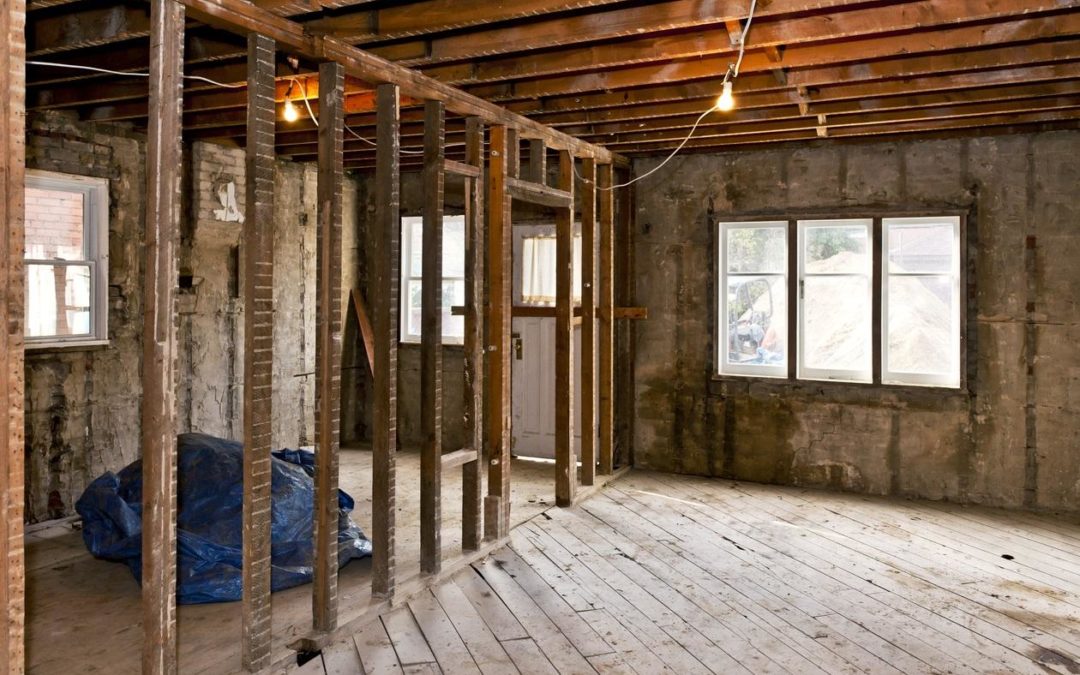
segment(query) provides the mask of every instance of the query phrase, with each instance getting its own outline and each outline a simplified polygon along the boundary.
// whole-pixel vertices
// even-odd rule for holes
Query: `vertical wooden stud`
[[[344,67],[337,63],[327,62],[320,64],[317,196],[318,200],[316,337],[315,534],[313,607],[314,629],[321,632],[333,631],[337,626],[338,516],[338,462],[340,419],[341,291],[344,101]]]
[[[581,225],[582,246],[581,261],[582,267],[581,314],[581,419],[581,484],[588,486],[594,484],[597,463],[596,446],[597,433],[596,424],[596,332],[595,328],[596,310],[595,280],[596,274],[596,161],[592,158],[584,158],[582,164]]]
[[[477,452],[477,460],[462,466],[462,546],[464,550],[475,550],[480,547],[482,536],[481,522],[482,518],[483,397],[482,382],[484,367],[483,339],[484,263],[484,183],[482,173],[479,178],[466,179],[465,248],[465,286],[464,387],[465,435],[469,446]],[[483,169],[484,126],[481,118],[471,117],[466,120],[466,163]]]
[[[510,227],[510,199],[507,191],[509,131],[505,126],[493,126],[490,134],[488,168],[488,195],[487,206],[488,220],[487,259],[488,287],[486,329],[487,333],[487,376],[484,382],[485,397],[486,453],[489,464],[488,492],[484,508],[485,532],[488,539],[497,539],[507,536],[509,531],[511,388],[511,371],[510,350],[512,245]]]
[[[555,420],[556,502],[558,506],[571,506],[575,495],[577,482],[577,461],[574,442],[574,391],[573,382],[574,372],[573,285],[574,211],[572,206],[556,210],[556,298],[555,375]],[[559,189],[573,194],[574,184],[574,158],[567,150],[559,152]]]
[[[8,421],[0,435],[0,673],[20,673],[24,671],[25,595],[25,566],[23,532],[24,504],[24,365],[23,361],[25,300],[23,259],[24,251],[25,101],[25,0],[8,0],[0,10],[0,91],[0,240],[0,414]]]
[[[597,194],[599,203],[599,308],[600,324],[598,349],[599,353],[598,385],[599,389],[599,471],[601,475],[613,474],[614,438],[614,326],[614,192],[611,188],[613,184],[613,166],[609,164],[599,165]]]
[[[529,166],[529,179],[535,182],[543,185],[547,185],[546,147],[543,139],[530,139]]]
[[[184,7],[174,0],[151,0],[151,19],[148,135],[147,140],[147,197],[144,251],[143,350],[141,433],[143,480],[142,581],[143,636],[142,671],[149,674],[175,673],[177,668],[176,619],[176,365],[177,359],[176,322],[177,254],[181,201],[181,131],[184,16]]]
[[[441,101],[426,101],[425,106],[423,187],[424,195],[422,250],[421,354],[421,433],[423,440],[421,459],[421,494],[420,517],[421,541],[420,564],[422,573],[436,574],[441,567],[442,403],[442,323],[443,232],[445,107]]]
[[[397,85],[383,84],[377,87],[377,110],[375,191],[374,284],[372,303],[375,353],[374,394],[372,409],[373,438],[372,593],[376,597],[392,598],[395,586],[395,457],[397,442],[397,364],[400,216],[400,94]]]
[[[509,177],[514,178],[520,178],[520,151],[521,141],[518,130],[514,128],[507,128],[507,172]]]
[[[246,217],[244,225],[244,379],[243,430],[244,435],[243,552],[242,661],[244,669],[253,672],[268,668],[271,656],[271,478],[273,335],[273,236],[274,198],[275,108],[275,43],[273,39],[253,33],[248,36],[248,98],[246,144]]]

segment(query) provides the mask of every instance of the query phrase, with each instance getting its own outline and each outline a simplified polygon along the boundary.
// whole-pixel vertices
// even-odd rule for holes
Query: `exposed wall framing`
[[[184,6],[173,0],[151,0],[150,104],[151,114],[147,145],[147,200],[144,250],[145,260],[141,441],[143,465],[142,589],[143,605],[143,672],[153,675],[177,672],[176,631],[176,371],[177,355],[176,322],[177,252],[181,206],[181,130],[183,91]]]
[[[243,426],[244,448],[242,661],[245,669],[253,672],[270,666],[272,633],[271,616],[271,467],[273,336],[273,232],[265,225],[274,221],[275,44],[272,39],[254,33],[248,36],[248,120],[246,152],[246,217],[244,225],[244,393]]]
[[[0,124],[0,277],[0,412],[6,419],[6,426],[0,436],[0,672],[15,674],[24,671],[25,571],[23,535],[24,501],[24,394],[25,379],[23,356],[25,299],[23,263],[24,229],[25,119],[24,40],[25,0],[9,0],[0,11]]]
[[[329,62],[320,64],[319,108],[318,218],[317,253],[316,359],[315,548],[313,603],[314,629],[318,632],[330,632],[337,626],[337,600],[338,460],[340,427],[341,282],[343,159],[344,71],[340,64]]]

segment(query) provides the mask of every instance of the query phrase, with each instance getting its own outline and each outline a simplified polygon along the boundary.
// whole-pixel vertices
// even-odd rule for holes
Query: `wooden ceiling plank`
[[[699,29],[704,26],[716,26],[723,30],[726,21],[741,21],[747,17],[748,3],[744,0],[716,0],[712,2],[697,0],[671,0],[645,5],[614,8],[576,16],[556,18],[510,26],[495,27],[425,40],[426,63],[460,60],[539,49],[546,49],[586,41],[604,41],[650,33],[682,29]],[[773,0],[759,5],[755,16],[759,18],[819,10],[827,10],[867,4],[867,0]],[[374,45],[370,50],[381,55],[383,47]]]
[[[836,51],[846,49],[847,61],[858,55],[865,59],[916,51],[978,45],[987,38],[988,27],[972,27],[962,32],[935,32],[941,28],[990,20],[1012,20],[1021,14],[1026,18],[1062,9],[1058,0],[1004,0],[993,3],[971,0],[916,0],[890,7],[853,8],[828,14],[755,21],[749,36],[747,57],[740,72],[773,70],[781,59],[784,67],[791,68],[838,60]],[[426,74],[456,85],[473,84],[556,75],[576,71],[593,71],[636,64],[723,55],[717,62],[721,76],[737,50],[724,30],[702,30],[686,34],[653,36],[601,44],[587,44],[554,51],[546,50],[542,58],[524,58],[519,54],[507,58],[423,69]],[[821,50],[821,44],[795,52],[791,45],[853,39],[865,38],[857,43],[834,43],[831,50]],[[1007,27],[996,31],[999,40],[1010,32]],[[777,46],[785,46],[784,55],[779,54]],[[590,36],[579,36],[579,42],[585,42]]]
[[[711,78],[718,84],[728,66],[727,57],[707,57],[687,61],[631,67],[566,76],[547,77],[501,84],[466,88],[470,93],[494,101],[507,101],[586,92],[607,91],[650,85],[659,81],[670,82]],[[1080,35],[1080,12],[1062,15],[1033,18],[978,27],[979,42],[974,46],[1004,42],[1022,42]],[[884,73],[890,72],[890,60],[871,62],[858,61],[843,71],[837,69],[829,72],[834,81],[841,81],[851,76],[846,73],[861,73],[866,69],[878,70]],[[941,41],[925,48],[928,52],[926,59],[937,59],[944,63],[957,58],[950,52],[939,53],[931,50],[957,49],[949,38],[939,36]],[[788,71],[788,78],[791,85],[820,83],[820,72],[815,70],[799,71]],[[739,78],[736,88],[747,79],[745,75]],[[944,66],[935,70],[948,70]]]

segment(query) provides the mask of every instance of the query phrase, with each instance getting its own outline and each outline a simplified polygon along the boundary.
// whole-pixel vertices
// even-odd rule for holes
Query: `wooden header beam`
[[[397,85],[402,94],[416,98],[442,101],[449,111],[463,115],[480,117],[488,123],[502,125],[518,130],[522,137],[543,139],[549,147],[568,151],[579,157],[594,157],[598,162],[625,161],[602,147],[579,140],[444,83],[333,38],[309,35],[301,24],[278,16],[243,0],[181,0],[193,15],[209,23],[240,34],[259,32],[311,59],[336,61],[344,67],[346,74],[377,84],[390,83]]]

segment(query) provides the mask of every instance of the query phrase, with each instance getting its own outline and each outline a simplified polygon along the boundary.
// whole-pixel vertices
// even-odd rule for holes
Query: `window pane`
[[[443,245],[443,277],[464,277],[465,251],[465,230],[464,217],[460,216],[444,218]]]
[[[870,370],[871,346],[871,310],[868,293],[869,280],[862,276],[830,276],[826,277],[807,277],[804,282],[803,313],[803,335],[804,367],[825,370],[851,370],[866,371]]]
[[[888,241],[889,273],[924,273],[951,273],[955,245],[954,224],[949,222],[926,220],[897,223],[885,222]]]
[[[728,278],[727,301],[728,341],[728,353],[727,360],[729,364],[751,364],[774,365],[786,363],[787,343],[786,300],[786,282],[783,276],[733,276]]]
[[[463,280],[446,280],[443,284],[443,337],[464,338],[464,316],[452,314],[452,306],[465,306],[465,285]]]
[[[864,273],[869,269],[869,253],[868,230],[862,225],[837,225],[815,225],[806,227],[804,235],[804,250],[805,270],[807,274]]]
[[[960,327],[954,324],[953,304],[955,300],[952,279],[944,276],[890,276],[888,284],[888,370],[895,373],[907,373],[941,375],[955,375],[957,364],[955,351]]]
[[[422,284],[420,280],[409,280],[406,291],[407,295],[406,315],[405,320],[406,322],[407,334],[413,336],[421,336],[422,294]]]
[[[25,211],[25,257],[29,259],[46,260],[86,260],[84,245],[84,196],[82,192],[76,192],[28,187],[25,191],[26,206]]]
[[[91,287],[91,270],[89,265],[62,265],[28,264],[26,296],[27,302],[26,335],[30,337],[73,336],[82,336],[91,334],[90,309]]]
[[[407,218],[402,221],[406,223],[406,235],[409,239],[409,259],[407,262],[407,276],[416,277],[422,277],[422,271],[423,231],[421,218]]]
[[[727,230],[727,260],[728,272],[732,274],[745,273],[784,273],[786,262],[786,229],[781,227],[732,227]]]

